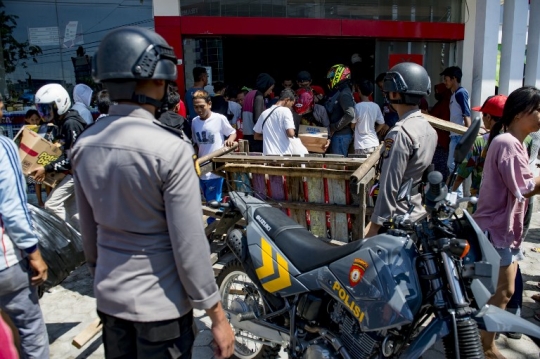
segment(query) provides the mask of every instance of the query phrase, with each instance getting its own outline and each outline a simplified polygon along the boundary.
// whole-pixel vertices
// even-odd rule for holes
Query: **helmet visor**
[[[400,73],[396,72],[387,72],[383,84],[383,92],[395,92],[402,93],[407,91],[408,87]]]
[[[49,121],[53,118],[54,114],[54,110],[53,105],[52,103],[36,103],[36,108],[41,118],[45,120],[45,121]]]

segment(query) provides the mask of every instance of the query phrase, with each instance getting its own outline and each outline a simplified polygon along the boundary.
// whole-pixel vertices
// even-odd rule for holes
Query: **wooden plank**
[[[215,218],[220,219],[221,215],[222,215],[222,211],[205,206],[202,206],[203,211],[203,215],[209,216]],[[242,226],[246,226],[247,224],[245,221],[245,219],[240,219],[237,223]]]
[[[267,196],[266,173],[262,171],[260,172],[253,172],[247,165],[242,172],[250,172],[252,179],[252,189],[254,193],[254,196],[262,200],[266,200]],[[253,158],[258,158],[262,157],[262,153],[254,153],[250,152],[248,157]],[[266,166],[264,164],[260,166],[263,168]],[[231,172],[235,171],[230,171],[226,168],[225,170]],[[224,166],[227,167],[227,165]]]
[[[432,127],[446,131],[453,132],[460,134],[464,134],[467,130],[468,128],[464,126],[453,123],[452,122],[443,120],[430,115],[424,114],[423,115],[428,121],[431,125]]]
[[[304,196],[303,179],[300,177],[290,177],[286,176],[287,186],[287,194],[288,200],[292,203],[300,203],[304,201]],[[301,225],[307,228],[306,215],[305,208],[293,208],[289,207],[291,210],[291,218]],[[291,165],[300,167],[302,165]]]
[[[352,231],[355,235],[354,239],[361,239],[365,238],[364,233],[365,227],[369,219],[367,216],[367,203],[370,189],[373,178],[375,175],[375,168],[371,168],[362,179],[359,183],[359,206],[360,212],[357,216],[355,226],[356,228]]]
[[[355,166],[359,166],[367,160],[364,158],[337,158],[315,157],[277,156],[262,156],[262,155],[255,157],[251,155],[237,155],[230,154],[217,157],[212,159],[213,162],[218,163],[239,163],[262,164],[267,163],[283,165],[296,164],[325,164]]]
[[[323,176],[316,176],[306,175],[308,201],[313,203],[324,204],[324,195]],[[309,211],[310,225],[310,231],[315,235],[323,239],[326,239],[326,216],[324,211],[311,210]],[[311,174],[320,171],[325,171],[320,164],[315,164],[311,163],[306,165],[306,169],[296,169],[299,170],[305,170]],[[317,156],[313,154],[312,156]]]
[[[358,193],[358,184],[371,169],[377,165],[380,155],[381,148],[383,145],[382,143],[367,159],[350,177],[350,181],[351,191]]]
[[[332,230],[332,239],[348,243],[348,221],[347,214],[334,211],[331,211],[330,219],[330,223]],[[328,179],[329,200],[330,204],[342,205],[346,205],[346,180]],[[343,169],[343,166],[330,166],[329,164],[328,169]],[[347,213],[358,213],[358,206],[349,206],[357,211]]]
[[[89,342],[94,336],[101,332],[102,328],[102,324],[99,318],[96,318],[95,320],[78,334],[76,335],[72,341],[72,345],[79,349]]]
[[[326,212],[327,211],[331,213],[333,212],[338,213],[345,213],[355,214],[359,212],[358,206],[352,205],[339,205],[330,203],[328,204],[322,203],[302,202],[282,201],[274,203],[269,202],[270,205],[277,208],[288,208],[296,210],[314,210]]]
[[[223,169],[227,172],[251,172],[254,184],[255,186],[255,174],[262,174],[284,176],[293,177],[291,176],[299,177],[324,178],[345,180],[349,179],[353,171],[349,170],[331,170],[322,168],[322,165],[317,164],[308,166],[306,168],[286,167],[282,167],[263,165],[241,164],[224,164]]]

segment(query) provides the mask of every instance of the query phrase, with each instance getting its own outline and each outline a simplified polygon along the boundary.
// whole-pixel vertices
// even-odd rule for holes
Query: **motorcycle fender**
[[[474,317],[478,324],[479,328],[491,332],[513,332],[522,333],[529,336],[540,338],[540,327],[516,315],[494,306],[490,305],[485,305]]]
[[[403,359],[412,358],[420,358],[424,352],[425,352],[431,347],[439,340],[450,333],[449,326],[449,322],[439,318],[435,318],[423,331],[418,335],[404,353],[399,357]]]

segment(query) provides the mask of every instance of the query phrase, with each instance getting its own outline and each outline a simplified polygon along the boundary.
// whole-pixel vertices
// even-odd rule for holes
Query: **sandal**
[[[540,294],[535,294],[531,296],[532,299],[537,302],[540,302]]]
[[[532,251],[536,253],[540,253],[540,247],[532,247],[531,250]]]

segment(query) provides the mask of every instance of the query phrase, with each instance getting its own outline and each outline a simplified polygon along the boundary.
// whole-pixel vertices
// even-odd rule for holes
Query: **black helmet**
[[[383,89],[386,92],[396,92],[401,94],[402,100],[389,100],[391,103],[398,104],[418,105],[419,101],[425,96],[430,94],[431,90],[431,83],[430,78],[425,68],[415,63],[409,62],[404,62],[394,66],[387,72],[384,78]]]
[[[159,79],[175,81],[177,77],[177,60],[174,51],[160,35],[148,29],[136,27],[124,27],[112,31],[105,36],[101,42],[98,49],[93,58],[92,75],[96,82],[102,82],[120,80],[131,80]]]

